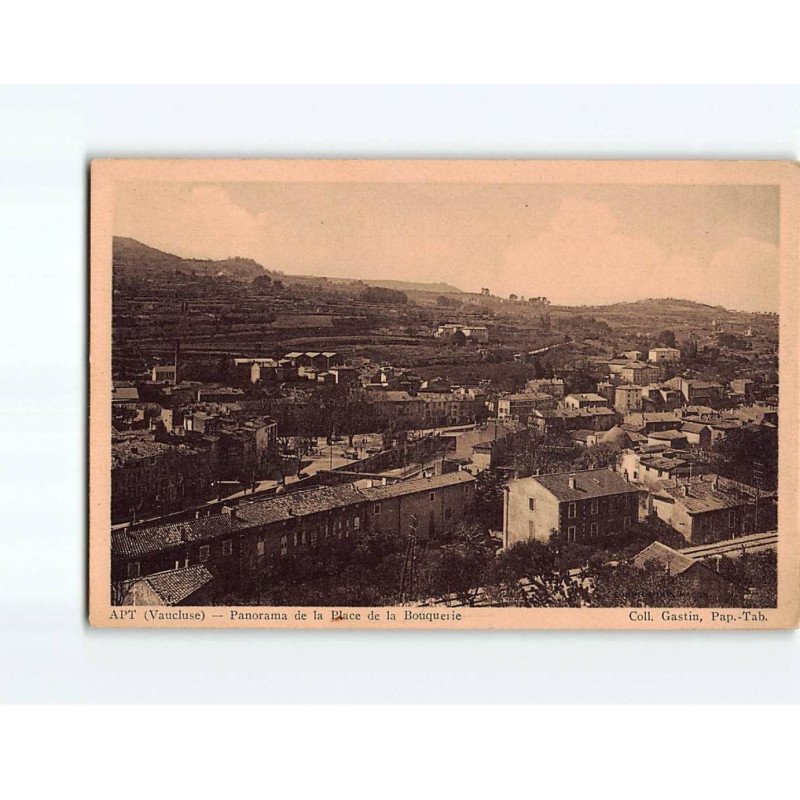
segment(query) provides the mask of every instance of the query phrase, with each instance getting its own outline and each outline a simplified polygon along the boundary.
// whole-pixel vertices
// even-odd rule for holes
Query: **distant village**
[[[279,277],[217,276],[133,269],[129,252],[123,268],[115,272],[111,466],[112,601],[119,604],[158,605],[404,604],[419,605],[767,605],[775,594],[778,496],[777,316],[736,313],[674,301],[652,301],[650,306],[573,309],[552,307],[546,299],[398,290]],[[647,308],[663,311],[663,319],[647,321]]]

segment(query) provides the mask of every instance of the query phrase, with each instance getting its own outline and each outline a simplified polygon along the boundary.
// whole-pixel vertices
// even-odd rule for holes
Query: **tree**
[[[474,507],[475,516],[487,529],[499,530],[503,523],[503,506],[505,479],[501,473],[491,469],[480,471],[476,477]]]
[[[408,303],[408,297],[404,292],[388,288],[367,286],[359,295],[359,299],[365,302],[389,305],[403,305]]]
[[[442,307],[454,308],[459,306],[460,302],[454,299],[449,298],[443,295],[439,295],[436,299],[436,304]]]
[[[669,330],[664,330],[656,335],[656,343],[660,346],[674,348],[676,347],[676,337],[673,331]]]

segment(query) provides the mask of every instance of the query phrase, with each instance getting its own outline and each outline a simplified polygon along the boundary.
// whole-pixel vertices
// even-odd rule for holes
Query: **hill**
[[[119,275],[128,271],[141,275],[179,272],[213,276],[224,276],[250,281],[263,274],[288,283],[297,282],[347,285],[358,282],[373,287],[393,289],[408,292],[420,292],[460,294],[462,290],[444,283],[418,283],[395,280],[369,279],[328,279],[318,276],[286,275],[268,270],[252,259],[236,258],[216,260],[187,259],[153,248],[129,237],[113,237],[113,268]]]
[[[187,259],[155,249],[132,238],[114,237],[112,246],[114,271],[118,274],[130,272],[140,275],[151,274],[161,274],[178,272],[212,276],[225,276],[241,280],[251,280],[266,273],[263,267],[251,259],[237,258],[218,260]]]

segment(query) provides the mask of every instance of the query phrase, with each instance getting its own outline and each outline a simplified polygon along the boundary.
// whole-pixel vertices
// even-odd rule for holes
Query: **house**
[[[528,381],[526,388],[526,392],[535,393],[543,393],[548,394],[558,399],[562,399],[565,395],[565,384],[563,380],[559,378],[553,378],[549,379],[536,379]]]
[[[139,402],[140,398],[138,390],[134,385],[116,385],[112,387],[112,406],[127,404],[135,404]]]
[[[688,442],[686,434],[680,430],[662,430],[660,431],[654,431],[648,434],[648,444],[665,444],[669,447],[677,450],[688,449]]]
[[[666,574],[698,599],[701,608],[710,605],[737,605],[738,588],[727,578],[692,557],[659,542],[655,541],[635,556],[631,563],[638,569],[654,568]]]
[[[720,383],[691,379],[687,379],[680,377],[676,377],[667,382],[674,388],[682,393],[685,403],[690,404],[699,404],[713,407],[717,406],[724,396],[724,387]]]
[[[625,415],[623,427],[627,430],[647,435],[654,431],[669,430],[675,430],[681,427],[682,421],[676,414],[668,412],[644,412],[642,413],[630,413]]]
[[[675,363],[680,361],[681,357],[681,352],[679,349],[670,347],[658,347],[654,348],[651,348],[648,353],[648,361],[658,364],[667,363]]]
[[[748,399],[752,397],[754,391],[755,385],[754,381],[750,379],[741,378],[739,379],[735,379],[730,381],[729,385],[731,393],[742,397]]]
[[[702,448],[707,448],[711,445],[712,439],[712,429],[708,425],[696,422],[684,422],[681,426],[680,431],[684,434],[689,445],[691,445]]]
[[[151,375],[152,382],[162,383],[166,382],[175,384],[177,381],[177,369],[175,365],[157,365],[152,368]]]
[[[213,598],[212,593],[213,574],[202,563],[191,566],[181,567],[129,580],[118,581],[114,588],[112,595],[115,605],[152,606],[177,606],[210,605]]]
[[[754,487],[712,474],[708,474],[681,481],[662,481],[650,486],[650,496],[648,500],[651,514],[681,534],[688,543],[701,544],[767,529],[774,525],[776,512],[775,493],[760,492]],[[755,502],[758,496],[760,505],[757,520]]]
[[[598,431],[606,431],[618,424],[621,420],[621,416],[611,409],[603,407],[591,407],[593,408],[574,409],[534,410],[528,419],[528,423],[544,433],[549,433],[582,429]]]
[[[594,393],[574,393],[564,397],[564,408],[571,409],[597,408],[602,407],[608,408],[608,401],[606,398]]]
[[[475,326],[447,323],[437,327],[434,337],[439,338],[454,338],[458,335],[476,342],[485,343],[489,342],[489,331],[487,327],[483,326]]]
[[[158,442],[150,432],[131,432],[113,434],[111,448],[111,506],[112,518],[117,520],[129,517],[140,517],[169,511],[206,497],[215,478],[215,465],[211,449]]]
[[[218,464],[218,476],[224,480],[235,480],[248,483],[258,478],[266,477],[278,464],[277,423],[269,417],[242,422],[232,423],[222,426],[219,435]]]
[[[626,448],[617,457],[616,471],[629,481],[644,485],[667,479],[688,476],[691,472],[691,460],[681,453],[664,448],[657,450],[641,452],[642,449]]]
[[[525,421],[536,410],[551,410],[556,408],[556,400],[552,395],[545,393],[521,393],[517,394],[510,394],[499,398],[497,402],[497,419],[502,420],[514,420]]]
[[[642,407],[642,387],[632,384],[625,384],[615,387],[613,406],[616,411],[623,414],[627,414],[636,411],[641,411]]]
[[[642,351],[636,350],[628,350],[630,351],[625,351],[621,354],[623,358],[629,361],[641,361],[643,356]]]
[[[640,490],[611,470],[600,469],[566,473],[542,475],[513,481],[507,486],[504,501],[503,543],[505,548],[515,543],[532,539],[547,543],[555,531],[567,542],[585,541],[631,529],[638,519],[639,498]]]
[[[662,372],[660,367],[655,365],[642,362],[627,362],[618,369],[617,373],[623,382],[633,384],[643,385],[658,381],[661,378]]]
[[[346,540],[380,534],[406,537],[412,532],[421,540],[451,535],[462,521],[470,519],[474,496],[475,478],[464,470],[427,478],[398,482],[390,485],[358,488],[350,484],[317,487],[283,494],[252,502],[242,502],[220,514],[189,520],[113,530],[111,540],[112,580],[129,580],[180,567],[202,564],[220,581],[220,590],[239,585],[265,568],[268,559],[307,551],[327,540]]]
[[[384,390],[366,392],[366,401],[372,404],[373,409],[380,418],[386,421],[393,421],[403,426],[411,428],[420,428],[424,425],[425,411],[425,401],[420,397],[404,391]]]
[[[305,353],[310,358],[313,366],[320,372],[329,372],[331,367],[341,364],[342,359],[338,353],[329,351],[318,353]]]

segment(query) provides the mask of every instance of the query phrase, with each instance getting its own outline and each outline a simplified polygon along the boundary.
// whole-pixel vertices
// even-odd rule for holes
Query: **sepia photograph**
[[[779,445],[787,366],[790,404],[796,402],[796,331],[782,335],[781,305],[791,284],[780,279],[796,261],[797,167],[774,162],[187,161],[101,160],[92,163],[90,491],[91,621],[97,625],[456,627],[795,627],[798,607],[796,520],[778,509],[796,506],[796,469]],[[796,427],[797,405],[789,405],[788,425]]]

